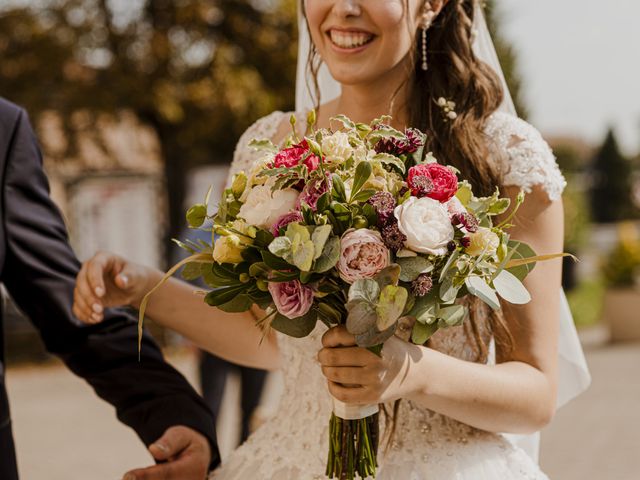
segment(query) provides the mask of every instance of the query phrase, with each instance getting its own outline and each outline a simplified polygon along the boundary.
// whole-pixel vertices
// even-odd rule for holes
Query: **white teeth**
[[[373,39],[373,35],[368,34],[364,33],[348,32],[343,32],[332,30],[330,32],[331,41],[337,46],[341,48],[356,48],[364,45],[368,43]]]

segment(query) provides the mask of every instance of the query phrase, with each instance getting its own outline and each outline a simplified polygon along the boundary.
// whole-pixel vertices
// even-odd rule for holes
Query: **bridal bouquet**
[[[248,172],[238,172],[223,194],[216,214],[209,216],[205,203],[193,206],[186,215],[191,228],[201,228],[207,219],[212,220],[213,243],[179,243],[193,255],[172,269],[171,274],[184,264],[183,276],[191,280],[201,276],[210,288],[203,301],[227,312],[245,312],[255,305],[266,312],[258,324],[297,338],[309,335],[319,321],[330,327],[344,323],[359,345],[380,354],[383,344],[402,326],[411,329],[410,340],[423,345],[438,329],[461,325],[468,313],[456,300],[468,294],[476,296],[496,310],[500,308],[499,297],[518,305],[531,299],[521,281],[533,267],[535,261],[550,257],[537,257],[529,246],[508,237],[509,221],[523,200],[522,193],[514,206],[496,190],[493,196],[478,198],[456,169],[440,163],[424,149],[425,135],[416,129],[399,131],[391,127],[387,116],[368,124],[356,123],[341,115],[331,121],[341,128],[314,130],[315,119],[312,111],[307,121],[307,136],[298,137],[292,116],[292,135],[282,149],[267,140],[253,140],[250,145],[265,154]],[[326,476],[349,479],[375,476],[377,444],[378,405],[350,407],[336,401],[330,424],[330,443]],[[504,214],[506,219],[497,225],[493,218]]]

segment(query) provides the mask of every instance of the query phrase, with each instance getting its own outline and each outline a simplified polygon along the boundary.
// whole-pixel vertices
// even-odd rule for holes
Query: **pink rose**
[[[276,155],[272,164],[272,168],[279,168],[283,167],[290,168],[297,166],[309,151],[308,141],[304,140],[301,142],[291,147],[282,150]],[[319,158],[314,154],[309,154],[304,160],[303,162],[310,171],[317,169],[319,164]]]
[[[454,196],[458,189],[458,180],[456,174],[450,169],[445,166],[435,163],[417,165],[411,168],[408,173],[407,182],[412,192],[412,195],[419,198],[428,197],[439,201],[445,203]]]
[[[280,235],[280,229],[286,227],[288,224],[302,221],[303,219],[301,212],[297,211],[293,211],[284,214],[278,218],[271,228],[271,233],[276,237]]]
[[[352,230],[345,232],[341,239],[341,251],[339,261],[337,267],[341,278],[346,282],[351,284],[360,279],[372,278],[390,264],[390,252],[384,244],[379,232],[366,229]]]
[[[298,280],[284,282],[268,282],[268,288],[278,312],[287,318],[294,319],[303,316],[309,312],[313,303],[314,296],[314,292],[312,288],[303,284]]]

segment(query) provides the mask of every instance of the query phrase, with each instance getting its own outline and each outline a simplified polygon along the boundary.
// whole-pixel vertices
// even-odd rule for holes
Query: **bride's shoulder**
[[[555,157],[549,145],[536,128],[527,122],[513,115],[501,112],[496,112],[489,117],[484,131],[493,143],[494,148],[498,149],[501,154],[497,157],[502,159],[503,185],[508,186],[514,186],[522,188],[525,192],[529,193],[533,191],[534,187],[541,187],[552,201],[560,198],[566,185],[566,181],[560,170]]]

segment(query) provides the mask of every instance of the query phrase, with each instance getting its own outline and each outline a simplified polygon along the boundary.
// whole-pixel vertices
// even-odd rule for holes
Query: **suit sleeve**
[[[65,226],[58,210],[50,199],[48,182],[42,168],[42,160],[38,145],[25,112],[21,110],[7,155],[3,198],[7,250],[2,280],[14,299],[39,330],[48,350],[60,357],[73,372],[86,380],[100,397],[113,405],[120,420],[134,429],[146,445],[158,439],[168,427],[178,425],[188,426],[204,434],[212,445],[212,467],[219,462],[212,412],[181,375],[165,362],[159,349],[148,335],[144,337],[140,362],[137,353],[137,326],[135,318],[124,310],[114,309],[106,312],[105,321],[97,326],[84,326],[72,314],[73,291],[80,264],[69,245]]]

